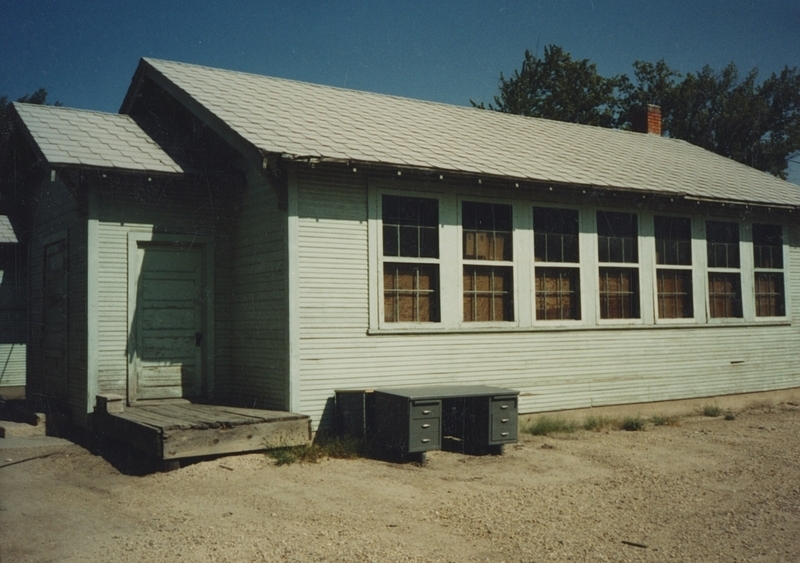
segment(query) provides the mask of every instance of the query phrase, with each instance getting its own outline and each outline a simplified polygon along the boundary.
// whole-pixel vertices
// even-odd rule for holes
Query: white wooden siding
[[[129,315],[128,309],[129,299],[128,293],[129,279],[128,267],[129,233],[149,234],[154,232],[185,236],[208,236],[215,233],[218,210],[222,207],[220,202],[207,192],[200,199],[192,186],[175,182],[166,186],[153,186],[144,180],[141,185],[107,182],[98,192],[98,279],[95,283],[99,340],[97,344],[97,392],[127,395]],[[227,325],[227,298],[219,293],[214,296],[214,319],[217,327]],[[222,347],[215,341],[214,349],[209,355],[214,359],[214,373],[224,374],[227,370],[227,357],[223,339]],[[227,268],[215,267],[214,287],[227,287]],[[218,245],[225,246],[227,238],[221,235]],[[226,255],[226,249],[219,249],[213,254]]]
[[[287,259],[286,212],[279,209],[275,193],[259,171],[251,170],[248,176],[247,188],[233,204],[233,228],[230,260],[232,273],[229,290],[231,302],[231,324],[226,328],[230,343],[230,377],[228,395],[234,402],[245,402],[252,406],[280,409],[288,409],[287,314]]]
[[[582,407],[698,397],[800,386],[800,368],[795,359],[800,345],[800,253],[797,230],[793,230],[786,280],[794,325],[730,326],[607,326],[570,330],[455,331],[429,334],[369,334],[369,288],[370,264],[368,257],[367,180],[358,173],[335,176],[304,172],[298,176],[299,343],[298,366],[301,412],[312,416],[315,424],[333,414],[330,401],[336,389],[371,389],[379,386],[460,383],[492,384],[520,390],[520,412],[537,412]]]
[[[29,294],[29,327],[27,398],[35,400],[49,400],[53,398],[65,400],[76,424],[85,424],[87,408],[86,401],[86,341],[86,220],[81,216],[76,202],[60,179],[53,181],[43,181],[29,249],[29,277],[31,290]],[[54,397],[45,385],[42,347],[43,291],[44,246],[63,239],[67,243],[68,291],[67,301],[68,333],[68,360],[66,397]]]
[[[13,268],[9,263],[7,270],[3,271],[4,264],[0,264],[0,395],[4,394],[2,387],[17,387],[24,386],[26,378],[27,326],[26,314],[27,310],[26,294],[27,284],[24,264],[26,260],[18,246],[14,244],[5,246],[16,255],[12,256],[19,266]]]

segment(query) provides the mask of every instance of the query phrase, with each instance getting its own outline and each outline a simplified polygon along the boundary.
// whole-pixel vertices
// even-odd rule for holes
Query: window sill
[[[395,335],[431,335],[456,334],[509,333],[563,332],[586,331],[635,330],[656,330],[707,329],[791,326],[792,322],[787,319],[771,319],[765,321],[743,322],[708,322],[703,324],[691,322],[648,324],[612,324],[584,325],[560,325],[545,326],[539,325],[527,327],[507,326],[509,325],[493,327],[485,325],[472,327],[439,328],[431,327],[407,327],[368,329],[366,334],[370,336]]]

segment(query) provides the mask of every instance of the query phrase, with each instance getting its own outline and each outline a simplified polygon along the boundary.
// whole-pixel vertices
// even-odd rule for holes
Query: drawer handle
[[[504,410],[508,409],[508,405],[501,405],[501,407],[500,408]]]
[[[430,424],[426,424],[428,423],[422,425],[423,430],[424,429],[426,429],[430,427]]]
[[[431,440],[427,439],[422,439],[422,441],[421,439],[422,443],[427,443]]]
[[[507,432],[503,432],[502,431],[501,436],[505,437],[508,436],[509,433]]]
[[[505,418],[503,419],[501,419],[501,423],[508,423],[509,421],[509,419]]]
[[[423,410],[422,413],[426,415],[431,413],[431,411],[429,410]]]

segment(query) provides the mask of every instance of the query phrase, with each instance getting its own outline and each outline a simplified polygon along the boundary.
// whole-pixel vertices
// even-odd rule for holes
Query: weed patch
[[[640,431],[644,430],[646,423],[644,419],[639,416],[634,417],[626,417],[621,421],[619,425],[619,429],[626,431]]]
[[[711,417],[717,417],[722,416],[723,412],[722,408],[715,404],[707,404],[702,407],[701,411],[704,416]]]
[[[582,426],[584,430],[598,432],[607,429],[616,427],[619,424],[616,418],[605,416],[588,416],[583,422]]]
[[[655,426],[680,426],[680,421],[677,416],[655,415],[650,418],[650,422]]]
[[[579,428],[576,422],[559,417],[540,416],[527,427],[526,431],[536,436],[549,435],[555,433],[570,433],[574,432]]]
[[[362,456],[361,444],[357,439],[335,437],[318,441],[306,446],[286,447],[273,448],[267,451],[266,455],[275,460],[276,465],[281,466],[296,463],[315,463],[322,459],[330,458],[337,459],[352,459]]]

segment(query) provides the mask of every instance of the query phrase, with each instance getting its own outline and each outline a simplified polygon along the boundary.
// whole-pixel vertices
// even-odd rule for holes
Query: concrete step
[[[46,436],[46,424],[40,424],[34,425],[21,422],[0,421],[0,438],[14,438],[31,437]]]

